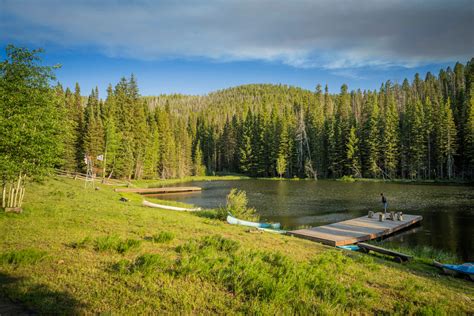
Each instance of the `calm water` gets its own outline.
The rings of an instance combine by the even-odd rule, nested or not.
[[[369,210],[381,211],[380,193],[384,192],[388,200],[389,211],[401,211],[405,213],[423,215],[422,225],[389,238],[389,240],[406,246],[425,245],[458,253],[466,261],[474,261],[474,187],[464,186],[396,184],[390,183],[367,183],[363,182],[349,183],[334,181],[280,181],[258,180],[241,180],[236,181],[193,182],[192,184],[204,188],[201,193],[167,195],[163,198],[189,203],[206,208],[214,208],[225,204],[226,195],[233,187],[246,191],[250,206],[255,207],[263,220],[281,222],[285,229],[292,229],[302,225],[317,226],[336,222],[368,214]]]

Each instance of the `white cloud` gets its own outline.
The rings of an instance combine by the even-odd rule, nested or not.
[[[99,1],[21,0],[0,0],[0,25],[2,29],[0,36],[2,42],[17,41],[40,45],[61,45],[65,47],[85,47],[97,49],[106,55],[146,59],[177,58],[207,58],[219,61],[246,60],[260,60],[283,63],[297,67],[321,67],[330,69],[353,68],[368,66],[383,67],[398,65],[409,67],[425,63],[459,60],[464,61],[474,54],[474,38],[471,33],[474,28],[474,7],[470,0],[443,1],[358,0],[324,1],[245,0],[177,1]]]

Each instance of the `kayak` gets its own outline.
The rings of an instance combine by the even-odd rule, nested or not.
[[[434,261],[434,265],[442,269],[444,273],[454,275],[459,275],[468,276],[473,282],[474,280],[474,263],[465,263],[461,265],[446,264],[442,264],[438,262]]]
[[[356,245],[347,245],[343,246],[338,246],[336,247],[342,249],[346,250],[355,251],[359,251],[360,249],[360,247]]]
[[[279,229],[280,227],[280,223],[263,223],[247,221],[236,218],[230,215],[227,216],[227,221],[229,224],[246,226],[251,227],[262,228]]]

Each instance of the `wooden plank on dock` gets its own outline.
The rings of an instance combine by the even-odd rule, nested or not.
[[[116,187],[115,192],[123,192],[136,193],[157,194],[172,193],[191,192],[195,192],[200,191],[203,189],[199,187],[165,187],[163,188],[117,188]]]
[[[412,256],[388,249],[365,243],[359,243],[356,245],[364,251],[367,252],[371,251],[379,253],[397,258],[400,258],[396,261],[402,262],[411,260],[413,258]]]
[[[412,225],[422,220],[422,216],[414,215],[409,215],[403,214],[403,221],[393,220],[387,220],[380,222],[377,215],[372,218],[365,216],[352,219],[327,225],[305,229],[290,231],[287,234],[310,240],[333,246],[339,246],[352,244],[378,238],[384,236],[389,235]]]

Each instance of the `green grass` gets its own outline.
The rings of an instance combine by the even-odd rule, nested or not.
[[[107,235],[105,236],[100,236],[93,240],[89,237],[84,238],[80,240],[69,243],[69,246],[74,249],[83,249],[87,247],[92,247],[96,251],[100,252],[107,251],[114,251],[120,254],[123,254],[133,249],[139,248],[141,244],[141,240],[131,239],[122,239],[115,235]]]
[[[460,260],[455,253],[451,253],[443,250],[433,248],[429,246],[421,245],[413,247],[403,247],[396,244],[397,243],[383,242],[379,243],[375,242],[369,242],[381,247],[389,249],[412,256],[419,262],[430,265],[433,263],[433,260],[444,263],[448,263],[453,264],[460,263]]]
[[[153,188],[165,186],[170,186],[176,184],[185,183],[195,181],[214,181],[239,180],[250,179],[252,178],[247,176],[241,175],[225,175],[223,176],[190,176],[178,179],[156,180],[136,180],[132,181],[132,185],[138,187],[149,188]]]
[[[6,264],[13,265],[17,265],[34,264],[44,259],[47,254],[47,252],[34,249],[24,249],[22,250],[14,250],[0,254],[0,264],[4,265]]]
[[[0,294],[36,313],[75,314],[162,314],[383,314],[473,314],[474,288],[469,281],[439,275],[438,271],[421,262],[400,265],[378,257],[338,250],[293,237],[270,234],[253,234],[243,227],[228,225],[222,221],[196,214],[142,207],[140,196],[125,203],[119,201],[121,194],[114,192],[111,186],[100,185],[101,190],[84,189],[84,182],[60,178],[29,186],[26,193],[23,214],[0,213]]]
[[[173,233],[164,231],[154,235],[152,237],[153,242],[159,243],[163,243],[168,242],[174,239],[175,235]]]

